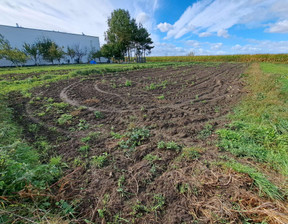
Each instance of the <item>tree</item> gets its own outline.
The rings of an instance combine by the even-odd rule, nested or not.
[[[0,34],[0,59],[2,59],[3,58],[12,62],[12,64],[16,65],[16,66],[24,64],[27,60],[27,57],[25,53],[16,48],[12,48],[8,40],[5,39],[3,35]]]
[[[90,51],[88,56],[89,60],[94,60],[98,58],[98,59],[101,63],[101,57],[103,56],[101,51],[100,50],[96,50],[93,46],[92,49]]]
[[[81,63],[81,61],[82,57],[86,55],[87,53],[87,49],[81,49],[79,44],[75,44],[77,45],[74,45],[73,50],[75,51],[76,61],[77,63]]]
[[[20,64],[21,65],[25,64],[28,58],[26,54],[18,49],[16,48],[13,48],[9,49],[6,53],[4,58],[7,60],[11,61],[12,63],[13,64],[17,66]]]
[[[191,51],[186,55],[189,56],[195,56],[195,53],[192,51]]]
[[[71,61],[67,62],[70,63],[71,62],[72,64],[74,57],[75,59],[76,54],[75,50],[71,47],[68,46],[67,48],[67,52],[66,53],[70,58]]]
[[[42,57],[45,60],[51,62],[51,59],[49,53],[50,55],[49,51],[53,43],[53,41],[51,39],[47,38],[41,38],[43,39],[39,39],[36,43],[36,45],[39,51],[39,53]]]
[[[99,49],[97,52],[95,52],[93,56],[95,57],[93,58],[98,58],[100,63],[101,61],[101,57],[103,57],[102,53]]]
[[[35,65],[39,64],[38,63],[39,57],[39,50],[36,44],[37,43],[32,44],[24,43],[23,47],[24,51],[25,54],[26,52],[26,55],[30,56],[30,59],[31,57],[34,61]]]
[[[109,61],[114,55],[114,49],[113,44],[109,43],[111,44],[104,44],[101,49],[101,53],[104,57],[108,58]]]
[[[118,59],[124,59],[125,53],[127,50],[129,45],[132,38],[132,29],[130,16],[129,11],[128,11],[121,9],[117,9],[119,10],[114,10],[111,15],[112,16],[108,18],[108,29],[106,33],[105,34],[105,39],[107,42],[107,44],[111,44],[116,48],[113,53],[117,60]]]
[[[5,56],[6,51],[10,48],[10,46],[9,41],[5,39],[3,35],[0,34],[0,59],[4,58]]]
[[[63,49],[63,47],[61,48],[59,47],[57,52],[56,55],[56,59],[58,62],[59,65],[61,60],[63,57],[64,59],[65,53]]]
[[[153,42],[151,38],[149,37],[150,35],[146,29],[141,25],[143,24],[139,24],[139,26],[136,33],[135,37],[136,49],[137,55],[139,56],[140,61],[143,61],[140,58],[142,57],[143,57],[144,61],[146,60],[145,57],[145,55],[150,53],[152,48],[154,48],[154,46],[152,46]]]
[[[53,65],[54,64],[54,60],[57,60],[59,65],[60,63],[60,62],[63,57],[65,53],[62,48],[60,48],[57,44],[53,42],[48,52],[49,52],[48,57],[50,61],[51,61]]]
[[[39,40],[38,40],[36,44],[37,47],[39,52],[43,59],[54,64],[54,60],[58,60],[59,64],[62,57],[63,59],[64,53],[64,52],[62,48],[58,46],[55,42],[48,38],[44,38]]]
[[[122,9],[118,9],[113,11],[111,15],[108,19],[108,29],[105,33],[105,39],[107,42],[107,44],[103,45],[101,51],[104,56],[110,58],[112,57],[116,59],[124,59],[125,55],[128,56],[129,62],[133,52],[133,50],[138,57],[144,57],[145,60],[145,55],[151,52],[153,42],[147,30],[141,24],[137,25],[136,20],[131,18],[129,12]]]

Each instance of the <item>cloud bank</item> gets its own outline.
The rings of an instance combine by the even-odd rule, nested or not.
[[[209,0],[201,0],[203,1],[198,1],[187,8],[181,16],[173,25],[165,22],[158,24],[158,29],[162,32],[167,32],[166,39],[173,38],[178,39],[189,33],[197,34],[200,37],[207,37],[214,34],[220,37],[229,38],[228,30],[235,25],[242,24],[249,26],[263,26],[268,21],[276,18],[280,20],[275,23],[270,24],[266,32],[283,33],[288,33],[288,0]]]

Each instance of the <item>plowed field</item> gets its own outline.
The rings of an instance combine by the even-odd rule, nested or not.
[[[64,80],[36,89],[31,100],[27,102],[22,99],[18,112],[25,117],[24,122],[28,129],[35,123],[40,124],[41,128],[34,131],[34,135],[30,133],[28,137],[33,140],[36,136],[45,136],[55,145],[53,150],[65,160],[70,166],[65,176],[51,187],[57,200],[63,199],[74,206],[78,221],[86,219],[96,223],[206,223],[241,222],[243,215],[237,212],[236,203],[245,203],[252,198],[257,205],[258,196],[251,192],[252,181],[249,177],[215,165],[219,156],[225,154],[218,151],[215,145],[216,136],[214,130],[225,125],[225,115],[231,111],[231,107],[240,100],[242,93],[241,75],[247,67],[245,64],[226,63],[215,66],[194,65],[179,67],[156,68],[101,75],[97,74],[87,77]]]

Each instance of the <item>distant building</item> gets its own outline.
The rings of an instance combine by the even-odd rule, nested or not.
[[[101,49],[100,48],[99,37],[89,36],[83,34],[75,34],[62,32],[42,30],[38,29],[24,28],[18,26],[18,23],[16,27],[0,25],[0,33],[3,37],[9,41],[11,46],[20,49],[18,50],[23,50],[23,44],[25,43],[34,44],[38,39],[48,38],[55,42],[59,47],[63,47],[63,50],[66,51],[67,47],[73,47],[78,46],[82,51],[86,51],[88,53],[80,60],[84,63],[88,63],[88,54],[92,49],[97,51]],[[12,62],[2,59],[0,62],[0,66],[10,66]],[[76,61],[72,61],[68,58],[62,59],[60,63],[76,63]],[[35,64],[33,60],[28,60],[26,65],[33,65]],[[40,60],[40,64],[51,64],[43,59]]]

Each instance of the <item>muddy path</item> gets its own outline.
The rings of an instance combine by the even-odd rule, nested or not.
[[[227,63],[216,66],[193,65],[182,67],[157,68],[101,75],[91,75],[87,78],[64,80],[36,89],[31,100],[23,103],[23,114],[28,121],[39,124],[43,129],[43,133],[53,130],[59,134],[54,140],[57,144],[54,149],[69,165],[66,176],[53,186],[56,196],[71,203],[77,212],[77,222],[84,223],[84,219],[97,223],[197,223],[220,223],[225,222],[238,223],[244,220],[243,215],[235,211],[235,205],[252,197],[257,201],[257,197],[251,190],[252,180],[246,175],[241,175],[215,165],[220,153],[215,145],[216,136],[214,130],[225,125],[225,116],[241,98],[243,85],[240,78],[248,65],[236,63]]]

